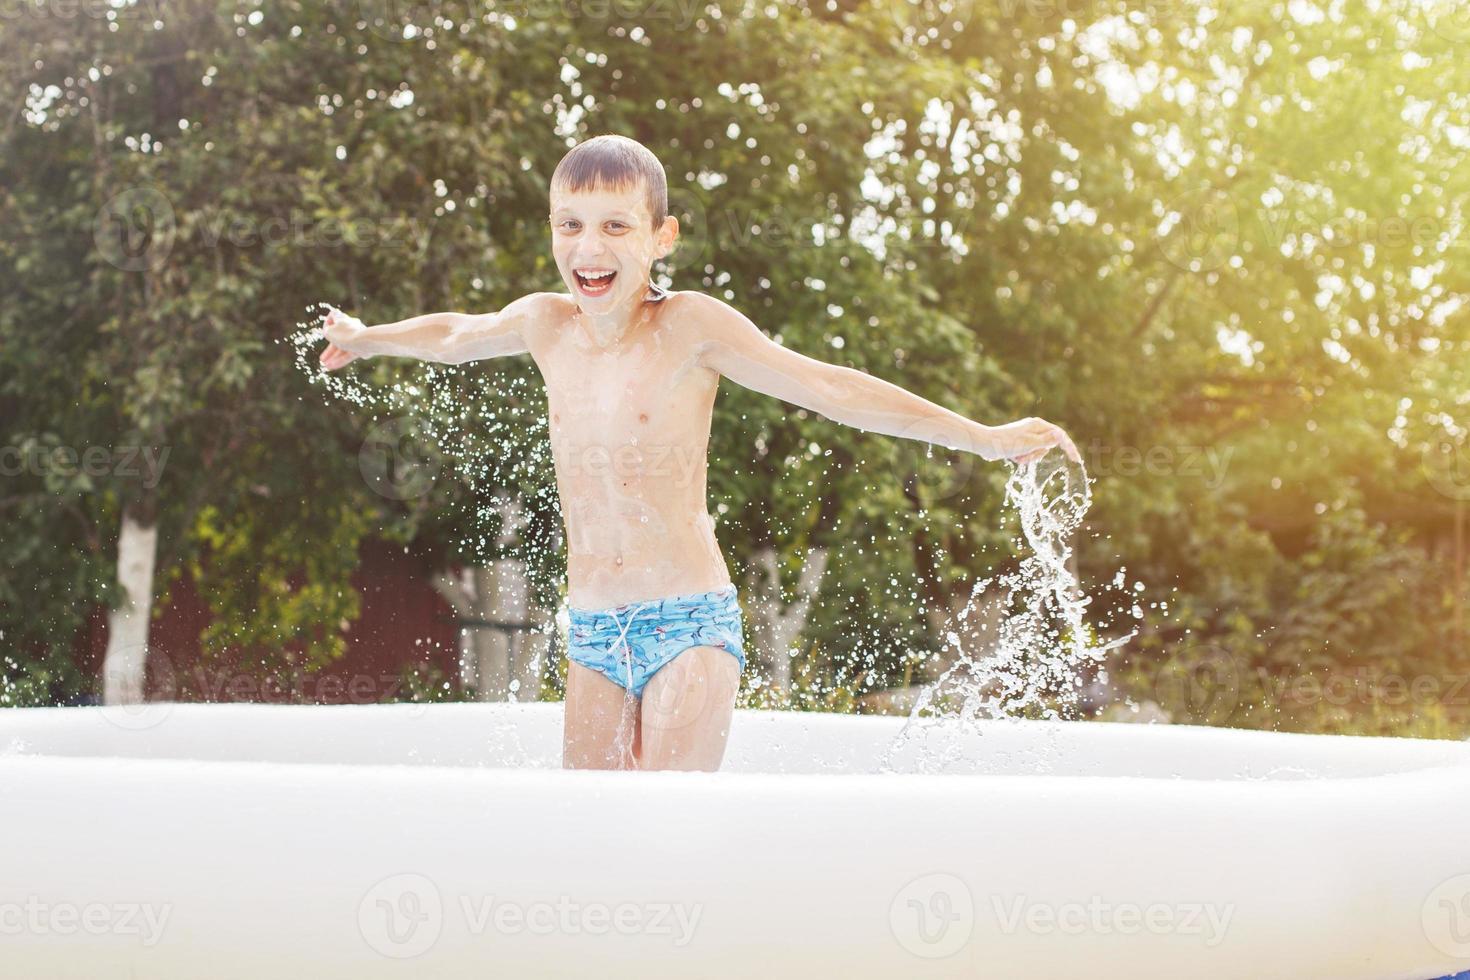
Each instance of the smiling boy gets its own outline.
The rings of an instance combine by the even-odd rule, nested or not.
[[[669,292],[650,284],[650,266],[673,250],[680,227],[668,210],[663,166],[647,148],[626,137],[607,135],[586,140],[568,151],[551,177],[549,214],[553,257],[568,292],[527,294],[494,314],[434,313],[372,328],[333,309],[325,321],[324,369],[337,370],[358,356],[390,354],[453,364],[528,352],[545,381],[554,467],[566,530],[570,627],[564,735],[565,767],[717,770],[722,760],[745,658],[739,601],[707,510],[705,460],[720,377],[856,428],[967,450],[988,459],[1034,460],[1058,445],[1075,461],[1078,452],[1061,428],[1034,417],[995,427],[980,424],[862,371],[818,361],[776,344],[742,314],[720,300],[696,291]]]

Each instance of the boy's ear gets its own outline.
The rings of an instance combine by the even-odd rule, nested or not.
[[[678,238],[679,230],[678,220],[672,215],[668,215],[656,233],[656,242],[659,259],[666,257],[672,249]]]

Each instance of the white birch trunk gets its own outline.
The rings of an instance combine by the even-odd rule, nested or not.
[[[146,671],[157,544],[157,524],[144,525],[137,519],[135,505],[129,504],[124,508],[118,546],[117,572],[123,595],[122,601],[108,613],[108,639],[103,664],[103,700],[105,705],[132,705],[145,703],[146,697]]]
[[[783,598],[775,549],[767,547],[755,554],[754,569],[747,579],[748,602],[744,604],[750,619],[755,643],[768,669],[767,681],[778,691],[787,692],[791,689],[791,665],[796,646],[806,626],[812,604],[819,590],[829,556],[825,548],[810,548],[800,571],[793,601],[788,605]]]
[[[551,610],[531,609],[529,618],[535,625],[534,630],[517,633],[515,637],[516,642],[512,652],[514,665],[513,675],[516,685],[511,699],[518,701],[539,701],[544,676],[551,659],[556,627],[554,614]]]

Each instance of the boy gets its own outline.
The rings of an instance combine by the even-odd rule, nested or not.
[[[529,352],[546,385],[554,466],[568,542],[568,602],[571,618],[564,732],[564,767],[716,770],[722,761],[745,655],[741,643],[741,610],[706,507],[706,455],[713,405],[721,377],[851,426],[1025,463],[1059,445],[1075,461],[1078,451],[1059,427],[1032,417],[998,427],[984,426],[863,372],[811,359],[771,341],[750,320],[718,299],[696,291],[667,292],[650,284],[650,265],[670,252],[678,236],[678,220],[668,214],[664,168],[649,150],[627,137],[605,135],[586,140],[567,152],[551,177],[550,212],[553,257],[568,292],[527,294],[495,314],[436,313],[371,328],[333,309],[325,320],[324,370],[337,370],[359,355],[409,356],[451,364]]]

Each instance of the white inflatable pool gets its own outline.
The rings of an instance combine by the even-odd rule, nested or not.
[[[0,711],[0,976],[164,980],[554,977],[1144,977],[1422,980],[1470,969],[1470,744],[1090,723],[992,723],[963,737],[966,772],[921,775],[874,772],[901,719],[738,712],[724,771],[717,773],[565,772],[560,767],[560,705],[404,704],[342,707],[160,704],[141,709],[37,709]]]

